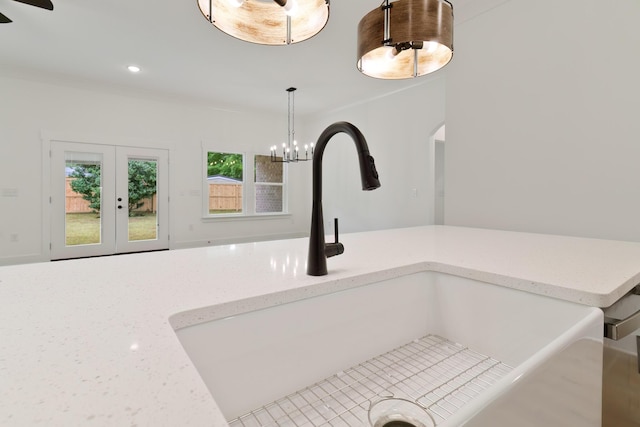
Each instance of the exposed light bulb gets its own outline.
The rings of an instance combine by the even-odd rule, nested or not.
[[[298,7],[298,5],[297,0],[287,0],[283,8],[284,8],[285,13],[289,16],[293,16],[297,13]]]
[[[129,65],[127,68],[130,72],[135,73],[137,73],[141,71],[140,67],[133,65]]]
[[[438,42],[428,41],[426,42],[424,42],[422,49],[426,51],[424,52],[428,54],[435,52],[437,49],[439,45],[439,43]]]

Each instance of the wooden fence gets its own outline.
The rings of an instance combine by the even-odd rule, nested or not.
[[[209,184],[209,211],[221,211],[242,212],[242,184]],[[71,181],[75,178],[66,177],[66,213],[88,213],[93,211],[89,206],[89,202],[83,199],[81,194],[74,192],[71,186]],[[138,212],[156,212],[157,206],[157,199],[155,195],[152,199],[145,199],[143,205],[134,211]]]
[[[209,211],[242,212],[242,184],[209,184]]]
[[[89,206],[89,202],[83,199],[81,194],[74,192],[71,186],[71,181],[76,178],[66,177],[65,204],[66,213],[89,213],[93,211]],[[143,205],[135,210],[135,212],[156,212],[157,208],[157,199],[155,195],[150,199],[144,199]]]

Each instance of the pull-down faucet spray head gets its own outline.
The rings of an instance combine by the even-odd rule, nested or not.
[[[322,159],[325,148],[328,142],[335,134],[343,132],[349,135],[356,145],[359,161],[362,186],[363,190],[373,190],[381,186],[378,177],[373,157],[369,154],[368,146],[364,137],[358,128],[348,122],[336,122],[325,129],[318,139],[315,149],[313,160],[313,195],[312,218],[307,269],[307,275],[319,276],[327,274],[326,258],[344,253],[344,246],[338,242],[338,237],[336,232],[336,242],[325,244],[322,208]],[[336,229],[337,231],[337,218],[336,220]]]
[[[366,154],[362,155],[359,155],[360,171],[361,174],[362,188],[365,191],[369,191],[374,190],[380,187],[380,183],[378,178],[378,174],[375,165],[373,157],[368,154],[368,149],[366,149],[366,141],[363,140],[365,145]]]

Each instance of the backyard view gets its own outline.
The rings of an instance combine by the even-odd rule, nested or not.
[[[243,170],[243,155],[232,153],[208,152],[207,157],[207,172],[209,187],[209,214],[215,214],[238,213],[242,212]]]
[[[244,179],[251,179],[250,175],[244,173],[243,168],[244,159],[242,154],[214,152],[207,152],[208,214],[237,214],[243,212],[243,196],[252,196],[255,203],[253,209],[255,213],[280,213],[284,211],[284,171],[282,163],[272,162],[271,156],[255,155],[253,161],[253,194],[246,189]]]
[[[100,243],[100,230],[101,226],[100,219],[95,213],[66,213],[66,245],[70,246],[77,245]],[[147,212],[134,217],[129,217],[129,241],[146,240],[156,239],[156,214]]]
[[[102,183],[100,162],[68,162],[66,166],[67,174],[66,183],[65,240],[67,246],[97,244],[101,243],[101,232],[102,202],[101,193]],[[129,160],[128,167],[128,240],[133,241],[157,239],[157,216],[155,195],[157,191],[156,177],[157,173],[157,162],[148,160]]]

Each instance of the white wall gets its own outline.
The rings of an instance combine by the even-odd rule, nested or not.
[[[449,224],[636,241],[640,241],[640,180],[638,171],[640,163],[640,56],[637,51],[640,44],[640,3],[636,0],[597,1],[593,0],[512,0],[456,28],[455,58],[447,71],[446,120],[445,223]]]
[[[170,150],[170,220],[171,248],[308,235],[310,224],[311,198],[311,162],[292,165],[289,169],[290,196],[289,205],[291,216],[279,219],[261,219],[214,221],[202,219],[202,144],[221,151],[235,147],[266,153],[271,144],[286,138],[286,117],[250,111],[239,112],[225,111],[191,101],[144,96],[84,86],[65,86],[57,83],[30,81],[10,76],[0,76],[0,254],[0,265],[48,260],[48,225],[43,226],[43,198],[48,192],[46,178],[43,185],[43,135],[78,142],[107,142],[117,145],[162,148]],[[374,192],[362,192],[354,143],[344,134],[335,136],[324,154],[324,206],[327,233],[332,233],[332,217],[341,217],[341,229],[346,232],[427,224],[433,223],[433,134],[444,121],[444,78],[418,80],[414,88],[314,117],[304,117],[296,119],[296,139],[302,144],[315,141],[326,126],[338,120],[350,121],[361,129],[367,139],[379,171],[382,187]]]
[[[637,53],[640,45],[640,2],[633,0],[606,2],[591,0],[512,0],[456,28],[455,56],[447,71],[447,118],[445,219],[447,224],[640,241],[640,181],[638,177],[640,154],[638,113],[640,109],[640,57]]]
[[[333,217],[340,218],[340,231],[349,232],[433,224],[434,210],[434,170],[433,166],[434,134],[444,121],[445,80],[443,74],[435,78],[418,80],[413,88],[327,113],[308,119],[307,123],[317,137],[328,126],[337,121],[348,121],[360,129],[366,139],[380,176],[381,187],[373,191],[362,191],[355,145],[347,135],[341,134],[334,136],[327,146],[323,160],[323,204],[325,227],[328,234],[333,231]],[[383,82],[392,88],[393,82]]]
[[[308,234],[309,222],[307,211],[310,199],[305,191],[311,184],[305,173],[292,169],[290,175],[291,188],[290,217],[279,219],[231,221],[202,221],[202,143],[211,144],[212,148],[242,147],[268,154],[269,145],[286,137],[286,115],[282,117],[261,113],[234,112],[217,110],[209,106],[175,100],[165,100],[84,88],[76,88],[0,76],[0,260],[0,264],[48,260],[48,254],[41,248],[50,238],[43,232],[42,213],[43,178],[41,133],[45,132],[80,142],[109,141],[114,144],[170,149],[170,230],[172,248],[231,241],[243,241]]]

